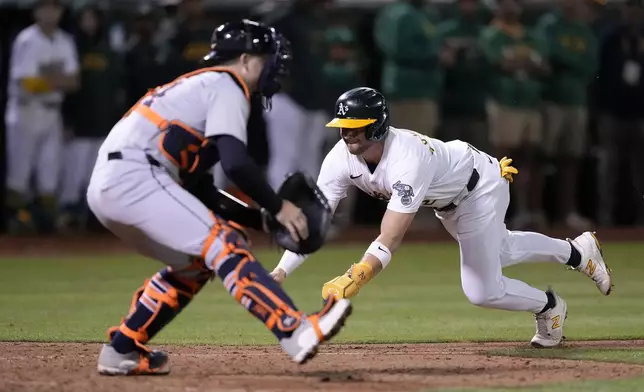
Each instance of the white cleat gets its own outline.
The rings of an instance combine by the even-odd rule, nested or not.
[[[556,302],[554,307],[541,313],[535,314],[536,322],[536,333],[531,341],[531,345],[536,348],[549,348],[558,346],[563,341],[563,326],[567,316],[567,305],[565,301],[555,293],[551,288],[546,291],[550,293],[554,296]]]
[[[281,339],[280,344],[293,361],[299,364],[303,364],[314,357],[317,353],[318,348],[320,344],[333,338],[342,328],[346,320],[352,312],[352,306],[350,301],[346,299],[335,300],[335,297],[330,297],[325,306],[321,311],[303,318],[300,324],[290,337]]]
[[[601,245],[594,233],[590,232],[585,232],[573,240],[567,239],[581,254],[581,263],[575,270],[582,273],[594,281],[600,292],[604,295],[609,295],[613,287],[611,274],[611,270],[607,266],[604,261]]]
[[[167,375],[170,371],[170,366],[167,353],[160,351],[139,352],[135,351],[125,354],[118,353],[110,344],[103,345],[99,355],[97,369],[99,374],[112,376],[123,375]]]

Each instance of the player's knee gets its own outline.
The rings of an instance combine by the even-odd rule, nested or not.
[[[254,258],[251,253],[246,235],[243,230],[229,224],[220,220],[220,218],[215,217],[216,222],[212,229],[203,246],[201,257],[205,262],[205,265],[211,270],[218,274],[222,264],[235,256]]]
[[[463,285],[463,290],[465,295],[468,299],[470,303],[476,306],[483,307],[490,307],[499,297],[498,293],[499,289],[477,285],[477,286],[472,285],[467,287],[464,283]]]

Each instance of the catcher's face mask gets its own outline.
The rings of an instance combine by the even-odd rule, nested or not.
[[[290,68],[292,57],[290,47],[290,43],[285,38],[278,34],[275,35],[275,51],[268,59],[265,63],[259,78],[257,89],[257,93],[262,97],[262,106],[267,110],[271,110],[271,97],[281,89],[280,79],[288,76],[290,72]]]

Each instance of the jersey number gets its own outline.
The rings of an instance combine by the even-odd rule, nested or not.
[[[429,145],[429,142],[426,136],[414,131],[409,130],[410,133],[418,138],[423,145],[427,146],[432,153],[436,152],[435,151],[431,145]]]
[[[180,84],[184,79],[177,79],[162,86],[157,87],[154,89],[150,90],[143,101],[143,105],[149,106],[153,103],[154,99],[162,97],[170,90]]]

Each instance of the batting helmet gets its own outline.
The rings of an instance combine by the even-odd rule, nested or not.
[[[272,27],[246,19],[239,21],[222,24],[214,31],[211,40],[211,52],[204,57],[204,61],[217,64],[235,59],[245,53],[255,55],[269,55],[261,74],[257,88],[257,93],[265,100],[264,107],[270,107],[270,98],[282,88],[277,78],[288,76],[292,57],[289,42]]]
[[[342,94],[337,100],[335,106],[335,118],[326,125],[327,127],[342,128],[357,128],[366,127],[365,134],[366,138],[373,141],[378,141],[384,139],[389,129],[389,112],[388,105],[384,96],[378,91],[374,89],[366,87],[359,87],[348,91]]]

